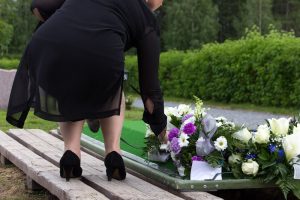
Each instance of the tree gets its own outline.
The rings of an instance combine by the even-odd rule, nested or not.
[[[246,1],[247,0],[214,0],[214,4],[218,7],[219,12],[218,13],[218,21],[220,25],[220,28],[218,32],[218,41],[221,42],[225,41],[227,39],[235,39],[239,38],[241,30],[237,22],[241,21],[241,16],[243,15],[243,11]]]
[[[282,23],[282,29],[287,31],[291,31],[291,30],[295,31],[296,36],[300,36],[300,1],[298,0],[273,0],[273,15],[274,15],[276,19],[280,20]]]
[[[13,32],[13,26],[1,20],[0,21],[0,55],[2,56],[7,53],[8,47],[11,41]]]
[[[31,36],[33,30],[37,23],[35,19],[30,11],[30,6],[31,0],[0,0],[0,19],[13,26],[14,32],[13,30],[12,40],[8,48],[9,53],[20,54],[23,50],[28,41]]]
[[[218,25],[217,18],[217,7],[213,5],[212,0],[172,0],[166,5],[165,12],[166,14],[163,20],[164,26],[162,36],[166,49],[175,49],[182,50],[198,48],[205,43],[215,41],[217,38]]]
[[[273,0],[250,0],[252,1],[247,1],[242,8],[242,14],[240,19],[239,17],[239,20],[235,19],[235,21],[234,25],[237,30],[240,30],[238,34],[239,38],[240,37],[244,35],[244,31],[246,28],[250,28],[254,26],[258,27],[261,33],[265,34],[269,32],[269,27],[271,24],[276,28],[280,28],[281,25],[280,22],[275,20],[272,13],[272,6]]]

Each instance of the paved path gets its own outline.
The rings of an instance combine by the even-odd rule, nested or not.
[[[235,123],[241,125],[245,124],[244,125],[251,129],[256,129],[258,124],[259,125],[265,123],[265,120],[268,119],[273,118],[288,117],[290,116],[283,115],[279,115],[267,113],[250,111],[240,110],[233,110],[217,108],[210,107],[208,111],[206,111],[214,117],[218,117],[221,116],[225,117],[229,120],[234,122]],[[143,104],[141,100],[137,99],[133,104],[134,107],[143,108]],[[180,103],[169,102],[165,102],[165,106],[168,107],[174,107],[179,105]]]

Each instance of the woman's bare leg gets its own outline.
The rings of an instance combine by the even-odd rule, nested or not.
[[[106,156],[109,152],[115,151],[121,154],[120,147],[120,138],[122,130],[124,118],[125,106],[125,101],[124,94],[122,94],[122,100],[121,104],[120,115],[118,116],[116,115],[111,117],[100,119],[100,123],[104,139],[105,149]]]
[[[81,158],[80,147],[80,142],[83,124],[84,124],[84,119],[83,121],[71,122],[60,122],[60,127],[61,133],[63,137],[65,148],[65,152],[66,150],[70,150],[73,152],[80,158]]]

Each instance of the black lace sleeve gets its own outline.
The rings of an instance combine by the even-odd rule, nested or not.
[[[161,90],[159,81],[158,77],[158,73],[160,50],[160,42],[159,37],[156,31],[152,29],[139,41],[137,43],[138,64],[139,70],[139,83],[141,91],[141,97],[143,101],[144,105],[147,99],[150,99],[154,105],[154,109],[152,114],[147,110],[146,105],[143,114],[143,121],[149,124],[152,131],[158,136],[166,127],[167,122],[167,118],[164,112],[164,104],[163,95]]]
[[[32,12],[34,8],[36,8],[40,11],[39,12],[45,21],[46,20],[58,9],[59,9],[64,2],[66,0],[33,0],[31,6],[31,10]]]

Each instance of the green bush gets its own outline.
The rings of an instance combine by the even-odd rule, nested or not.
[[[264,36],[255,29],[247,33],[244,38],[236,41],[227,41],[222,44],[215,43],[207,44],[201,50],[190,52],[172,51],[161,54],[160,67],[160,77],[161,83],[164,93],[169,96],[191,98],[194,94],[205,100],[212,100],[222,102],[245,103],[251,103],[259,105],[291,107],[300,106],[300,38],[295,37],[292,33],[285,33],[271,30],[269,34]],[[133,78],[128,81],[134,85],[138,86],[136,57],[126,58],[126,66]]]
[[[0,69],[16,69],[18,67],[19,63],[19,59],[13,59],[4,58],[0,59]]]

